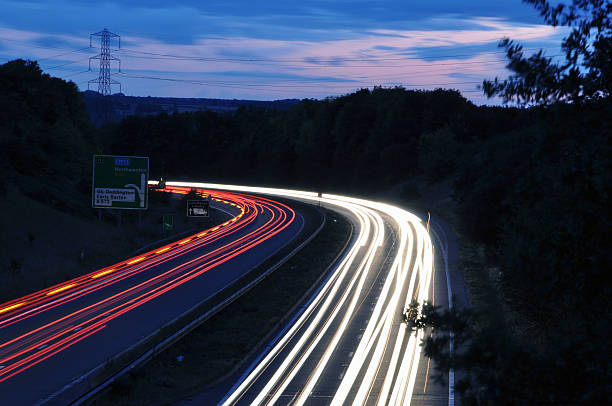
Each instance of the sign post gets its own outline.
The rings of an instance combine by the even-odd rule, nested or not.
[[[149,157],[94,155],[93,166],[92,207],[97,208],[125,209],[146,210],[148,206]]]

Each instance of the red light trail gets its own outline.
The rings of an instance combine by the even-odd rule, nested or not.
[[[34,366],[107,327],[118,317],[194,279],[206,272],[255,247],[284,230],[294,221],[296,214],[291,208],[281,203],[264,198],[242,194],[202,189],[195,189],[197,195],[210,197],[212,201],[232,212],[233,217],[223,223],[188,237],[79,277],[8,302],[0,304],[0,331],[5,336],[0,343],[0,383]],[[185,195],[194,189],[182,187],[165,187],[164,192]],[[35,317],[61,306],[62,313],[49,322],[49,317]],[[27,327],[20,327],[24,322],[29,319]]]

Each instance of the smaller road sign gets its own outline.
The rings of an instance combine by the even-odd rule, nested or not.
[[[209,200],[187,200],[187,217],[209,217]]]

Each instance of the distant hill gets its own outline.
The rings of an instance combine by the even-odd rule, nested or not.
[[[128,116],[141,116],[154,115],[164,112],[168,114],[201,111],[213,111],[219,113],[232,113],[242,106],[251,106],[264,109],[286,110],[301,102],[297,99],[289,99],[270,101],[213,99],[201,98],[142,97],[126,96],[120,93],[104,97],[97,92],[88,90],[82,93],[93,124],[99,126],[107,122],[117,122]]]

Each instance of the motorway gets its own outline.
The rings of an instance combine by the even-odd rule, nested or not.
[[[210,195],[212,208],[228,213],[228,220],[219,225],[113,265],[0,305],[0,405],[66,404],[74,399],[97,367],[154,332],[207,298],[211,297],[248,272],[295,238],[304,228],[304,218],[288,206],[265,198],[223,191],[199,190],[201,195]],[[185,195],[190,188],[167,186],[165,192]]]
[[[452,371],[446,374],[447,386],[437,385],[429,379],[434,365],[422,354],[420,344],[424,331],[411,332],[402,320],[402,313],[414,299],[422,304],[426,299],[446,308],[452,295],[448,270],[448,245],[441,231],[435,232],[436,250],[422,218],[390,205],[342,196],[278,189],[195,183],[168,182],[173,185],[217,189],[282,197],[319,204],[341,213],[353,222],[355,233],[345,253],[332,269],[322,284],[286,325],[279,330],[274,338],[227,387],[220,400],[213,390],[180,404],[261,405],[454,405],[454,377]],[[434,252],[442,254],[434,261]]]

